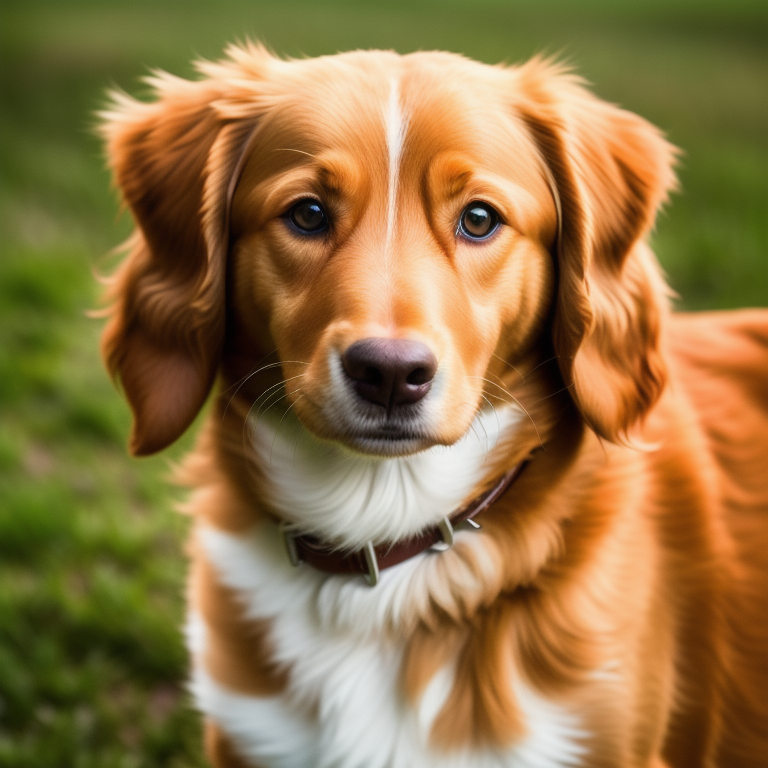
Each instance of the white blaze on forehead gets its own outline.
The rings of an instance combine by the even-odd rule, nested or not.
[[[399,89],[397,80],[391,80],[389,98],[385,114],[385,122],[388,156],[388,195],[386,241],[387,251],[394,237],[397,206],[397,195],[399,180],[400,161],[407,125],[407,119],[402,113],[399,100]]]

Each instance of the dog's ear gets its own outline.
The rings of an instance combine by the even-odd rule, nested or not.
[[[562,375],[587,424],[599,435],[611,441],[621,441],[657,400],[666,382],[666,370],[660,348],[660,329],[669,294],[652,252],[644,242],[659,209],[676,183],[673,169],[677,152],[655,127],[639,117],[600,100],[587,91],[577,79],[537,60],[516,71],[521,99],[517,106],[538,144],[558,210],[558,288],[552,337]]]
[[[132,213],[137,227],[128,242],[128,256],[109,283],[110,319],[102,338],[102,354],[112,375],[120,379],[134,416],[130,448],[135,455],[151,454],[174,442],[188,427],[204,403],[217,372],[224,335],[225,262],[228,245],[228,206],[255,120],[246,118],[245,95],[229,111],[226,106],[232,90],[220,76],[192,82],[161,74],[148,79],[158,99],[151,103],[140,102],[121,94],[113,94],[112,108],[101,114],[109,161],[116,183]],[[217,76],[225,64],[201,66]]]

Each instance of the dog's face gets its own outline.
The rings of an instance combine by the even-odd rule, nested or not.
[[[257,49],[231,51],[232,61],[201,67],[208,78],[198,83],[155,81],[162,99],[147,106],[123,99],[106,128],[115,175],[139,224],[131,253],[116,281],[117,310],[104,338],[110,368],[119,373],[135,413],[134,450],[140,454],[163,448],[186,428],[204,400],[218,369],[233,385],[276,350],[291,407],[309,431],[364,453],[399,456],[460,439],[494,387],[505,387],[509,372],[531,370],[555,354],[563,380],[588,424],[605,437],[617,438],[654,402],[664,379],[655,347],[660,288],[636,244],[653,222],[656,209],[672,183],[671,150],[648,123],[592,98],[576,82],[538,61],[518,69],[493,68],[447,54],[360,53],[283,63]]]
[[[296,63],[280,107],[261,124],[233,198],[231,221],[233,244],[231,256],[233,319],[265,353],[276,347],[293,395],[296,415],[315,434],[342,442],[359,451],[386,455],[410,453],[433,445],[453,443],[467,431],[479,405],[494,354],[503,360],[527,348],[546,314],[553,293],[554,267],[550,252],[556,232],[556,208],[530,131],[505,108],[498,72],[477,65],[474,77],[447,77],[438,62],[359,56]]]

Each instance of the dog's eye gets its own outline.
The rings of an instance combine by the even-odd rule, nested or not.
[[[324,231],[328,226],[328,220],[325,212],[321,204],[316,200],[308,198],[299,201],[289,210],[287,216],[295,228],[300,232],[304,234],[315,234]]]
[[[459,224],[459,232],[466,237],[473,240],[481,240],[490,236],[497,228],[499,224],[499,216],[493,208],[485,203],[473,202],[468,205],[462,213]]]

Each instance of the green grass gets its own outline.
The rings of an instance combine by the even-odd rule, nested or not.
[[[662,127],[686,153],[680,171],[683,189],[660,220],[654,244],[685,309],[768,304],[768,99],[767,24],[763,1],[684,2],[587,0],[400,2],[126,2],[8,2],[0,8],[0,408],[0,561],[0,767],[202,766],[197,720],[184,695],[185,657],[180,638],[184,565],[180,552],[187,521],[171,510],[178,493],[166,483],[168,457],[137,462],[125,457],[128,411],[102,370],[98,355],[99,324],[85,315],[99,300],[92,272],[110,269],[109,250],[127,234],[131,222],[120,216],[91,126],[105,89],[113,84],[140,93],[138,78],[153,66],[190,76],[190,58],[217,56],[226,42],[249,35],[288,55],[312,55],[357,47],[455,50],[488,62],[521,60],[537,52],[562,53],[602,96],[641,113]]]

